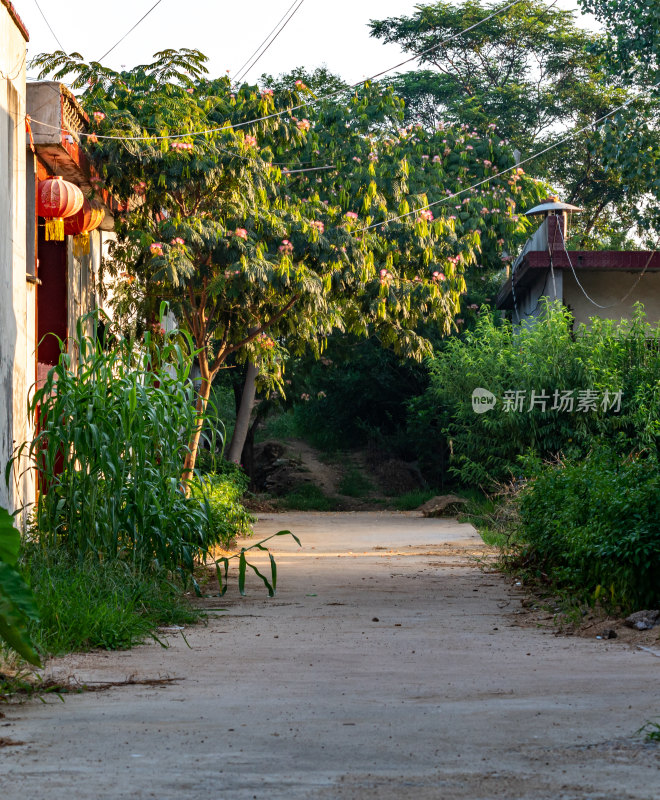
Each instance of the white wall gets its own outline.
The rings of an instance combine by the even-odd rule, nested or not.
[[[4,467],[15,445],[30,438],[26,409],[28,392],[34,380],[34,287],[26,282],[26,208],[25,71],[26,41],[4,5],[0,5],[0,70],[6,78],[0,78],[0,466],[3,476],[0,482],[0,505],[7,506],[12,510],[33,499],[32,475],[24,476],[21,481],[13,480],[8,491],[4,482]]]

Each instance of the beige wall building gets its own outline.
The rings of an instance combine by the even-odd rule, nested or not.
[[[565,211],[559,208],[547,214],[514,263],[511,273],[499,293],[496,304],[498,308],[511,311],[511,317],[514,323],[531,320],[543,312],[543,297],[550,300],[559,299],[572,312],[576,325],[589,323],[590,318],[597,317],[616,320],[633,317],[635,303],[643,303],[648,321],[654,324],[660,322],[660,253],[648,251],[568,251],[565,246],[567,220]],[[560,207],[566,204],[555,203],[550,204]]]
[[[15,475],[8,488],[4,481],[4,468],[13,451],[15,443],[25,441],[30,435],[27,417],[27,394],[35,379],[35,283],[28,278],[26,264],[27,239],[26,216],[26,148],[25,141],[26,55],[27,32],[11,3],[6,0],[0,0],[0,466],[2,473],[0,484],[0,505],[13,510],[32,498],[34,493],[33,476],[29,471],[20,478]]]
[[[62,84],[48,81],[26,85],[26,46],[29,36],[10,0],[0,0],[0,476],[0,504],[12,511],[33,503],[37,489],[36,471],[27,462],[11,476],[9,488],[4,484],[4,469],[16,446],[33,439],[34,433],[27,411],[29,397],[51,366],[58,362],[59,346],[52,332],[66,342],[74,334],[77,318],[102,305],[100,279],[102,258],[107,256],[107,244],[114,239],[111,198],[94,182],[99,180],[79,145],[79,133],[86,128],[87,118],[74,97]],[[39,217],[36,202],[38,182],[55,174],[75,184],[107,212],[100,229],[90,232],[86,253],[73,246],[73,236],[66,236],[64,241],[45,241],[44,220]]]

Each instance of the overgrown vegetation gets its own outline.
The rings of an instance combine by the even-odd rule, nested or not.
[[[632,453],[624,459],[609,447],[599,447],[583,458],[529,468],[530,478],[520,497],[520,515],[523,555],[530,554],[537,568],[551,577],[556,586],[571,586],[587,598],[602,599],[625,608],[655,608],[660,602],[660,471],[656,455],[646,452]]]
[[[534,324],[524,324],[517,329],[484,308],[475,329],[458,338],[449,339],[430,362],[431,385],[421,400],[414,404],[412,413],[422,415],[427,432],[426,450],[438,450],[444,438],[452,447],[451,474],[463,484],[491,490],[496,484],[524,474],[520,455],[531,454],[547,460],[560,453],[571,458],[584,457],[599,440],[609,440],[618,453],[658,449],[660,427],[660,325],[648,325],[642,307],[638,307],[632,320],[619,322],[593,318],[589,327],[582,325],[575,331],[570,313],[559,305],[547,304],[542,315]],[[496,398],[496,406],[485,414],[474,413],[471,395],[476,388],[488,389]],[[520,392],[519,403],[506,405],[505,396]],[[572,405],[567,399],[562,407],[563,392],[572,392]],[[621,392],[620,409],[615,397]]]
[[[119,559],[97,560],[90,556],[81,560],[62,550],[46,551],[36,544],[26,547],[22,560],[25,575],[32,587],[41,619],[30,624],[29,631],[38,650],[44,657],[99,648],[114,650],[129,648],[153,635],[159,626],[192,624],[200,619],[201,615],[183,594],[180,582],[176,582],[163,570],[145,573],[130,562]]]

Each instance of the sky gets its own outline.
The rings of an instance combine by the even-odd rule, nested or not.
[[[291,0],[162,0],[156,8],[104,61],[107,66],[118,69],[148,62],[158,49],[186,47],[199,49],[209,57],[209,73],[216,78],[229,70],[234,74],[292,5]],[[397,45],[385,45],[369,36],[368,20],[410,14],[421,0],[305,0],[281,34],[247,77],[255,81],[264,71],[276,75],[302,65],[311,68],[324,64],[352,84],[402,61],[402,52]],[[118,41],[154,4],[157,0],[119,0],[106,4],[92,4],[87,0],[67,0],[66,4],[53,0],[12,0],[30,35],[28,57],[59,49],[55,36],[67,52],[80,52],[85,60],[98,59]],[[577,9],[577,0],[557,0],[557,7]],[[40,12],[39,6],[56,35],[49,30]],[[591,28],[594,24],[586,17],[582,24]],[[29,76],[36,77],[35,71],[28,71]]]

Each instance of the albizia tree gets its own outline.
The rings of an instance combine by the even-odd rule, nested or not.
[[[430,320],[449,332],[465,285],[463,270],[483,258],[493,258],[525,231],[525,221],[516,214],[516,203],[536,201],[540,189],[519,170],[499,174],[513,165],[513,155],[495,134],[482,140],[467,129],[399,129],[403,103],[390,92],[368,84],[359,91],[318,101],[302,83],[279,92],[246,85],[234,89],[228,79],[207,80],[203,54],[185,50],[157,53],[154,63],[118,73],[64,52],[38,58],[44,72],[58,79],[72,76],[95,127],[86,145],[107,186],[129,209],[118,216],[114,269],[129,274],[132,298],[146,316],[164,298],[191,332],[198,347],[201,384],[197,406],[199,421],[185,460],[184,481],[194,467],[203,418],[213,379],[232,354],[267,370],[276,341],[296,353],[308,347],[319,353],[328,334],[337,329],[365,335],[374,330],[385,345],[420,359],[430,348],[415,328]],[[448,197],[487,177],[490,182],[447,201]]]

